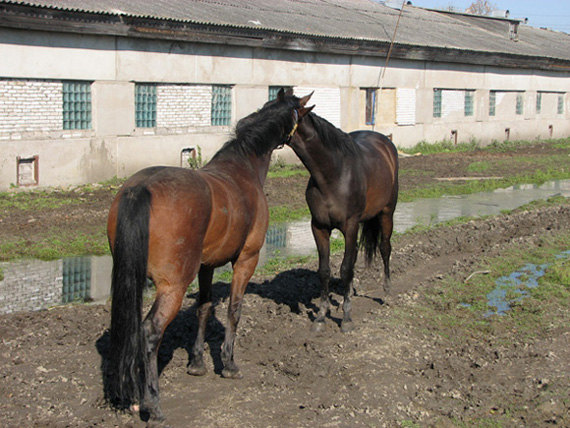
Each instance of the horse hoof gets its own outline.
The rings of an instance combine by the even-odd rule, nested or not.
[[[190,365],[187,370],[187,373],[194,376],[201,376],[205,375],[207,371],[205,366],[203,365],[196,366],[192,365]]]
[[[324,330],[325,326],[325,322],[323,321],[314,321],[311,328],[312,332],[317,333],[321,332]]]
[[[386,295],[388,295],[390,294],[391,286],[391,282],[390,280],[386,280],[383,285],[383,288]]]
[[[243,378],[243,374],[237,369],[233,370],[225,368],[222,371],[222,375],[224,378],[233,379],[241,379]]]
[[[343,319],[343,321],[341,324],[341,330],[343,333],[347,333],[353,331],[354,329],[354,323],[352,320],[348,321],[344,321]]]
[[[140,413],[143,420],[148,420],[148,426],[157,427],[166,427],[165,422],[166,419],[160,408],[161,407],[152,407],[148,406],[143,403],[140,410]]]

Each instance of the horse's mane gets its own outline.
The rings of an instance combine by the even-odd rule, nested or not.
[[[294,125],[292,113],[293,109],[299,107],[298,98],[293,96],[286,96],[283,101],[274,100],[267,103],[259,110],[241,119],[236,125],[234,131],[234,137],[223,145],[215,157],[219,154],[226,153],[239,154],[245,156],[253,154],[257,156],[264,155],[276,147],[286,136],[292,129]]]
[[[339,151],[345,155],[351,155],[357,153],[357,146],[349,134],[348,134],[336,127],[325,119],[313,113],[309,113],[307,117],[311,120],[312,124],[320,139],[328,148]]]

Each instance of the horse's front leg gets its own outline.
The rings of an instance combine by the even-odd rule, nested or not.
[[[234,360],[234,346],[237,328],[240,319],[243,297],[248,283],[253,274],[259,258],[259,252],[252,255],[240,254],[233,266],[233,275],[230,292],[230,299],[228,309],[228,323],[225,333],[225,339],[222,345],[221,355],[223,366],[222,376],[228,378],[239,379],[243,377],[239,369]]]
[[[341,279],[344,289],[343,314],[343,318],[341,326],[341,331],[346,332],[351,331],[354,327],[351,314],[351,298],[353,289],[352,284],[354,273],[354,266],[356,262],[358,250],[357,241],[359,224],[357,220],[349,220],[345,226],[344,230],[345,242],[345,248],[343,260],[341,266]]]
[[[187,371],[190,375],[201,376],[206,373],[206,369],[203,358],[205,334],[208,319],[211,313],[212,301],[212,281],[214,268],[209,267],[202,265],[198,274],[199,282],[199,297],[197,307],[198,329],[197,336],[193,347],[192,356],[192,360]]]
[[[319,262],[319,267],[318,271],[321,287],[321,297],[317,316],[313,323],[312,330],[316,332],[323,330],[325,323],[325,318],[329,310],[329,293],[330,271],[330,239],[331,229],[319,228],[313,221],[311,225],[318,252]]]

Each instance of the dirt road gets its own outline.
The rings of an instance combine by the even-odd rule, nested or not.
[[[429,328],[421,316],[409,317],[428,305],[427,294],[449,276],[462,281],[475,270],[483,257],[497,255],[514,248],[537,248],[545,239],[570,230],[570,205],[564,205],[512,214],[400,237],[392,244],[393,293],[385,297],[380,284],[381,266],[365,269],[359,261],[355,279],[358,295],[352,300],[356,331],[344,335],[339,330],[341,297],[333,292],[333,308],[325,330],[317,336],[309,331],[319,293],[315,261],[271,276],[255,276],[248,288],[238,333],[236,359],[245,377],[239,381],[222,379],[219,350],[223,337],[229,286],[221,282],[215,285],[216,312],[208,327],[207,350],[208,373],[199,379],[185,373],[196,332],[195,295],[186,296],[182,310],[167,331],[160,353],[162,406],[172,426],[242,427],[357,426],[542,426],[546,424],[570,425],[570,328],[567,324],[536,335],[532,342],[497,326],[487,338],[446,335]],[[45,311],[0,316],[0,425],[10,427],[145,426],[136,415],[116,413],[103,402],[102,366],[107,352],[109,306],[74,305]],[[473,152],[401,159],[401,190],[417,188],[446,177],[487,176],[532,172],[541,167],[568,168],[553,164],[553,155],[567,154],[567,150],[547,143],[520,148],[515,152]],[[61,233],[101,233],[114,188],[81,189],[73,192],[77,202],[33,211],[12,207],[0,211],[0,237],[27,246]],[[289,204],[293,209],[304,205],[305,176],[268,180],[265,187],[270,205]],[[30,195],[29,203],[41,202],[45,194]],[[333,257],[333,272],[338,276],[340,257]],[[70,192],[54,192],[53,197],[70,199]]]
[[[570,327],[558,328],[529,342],[515,336],[506,344],[494,337],[447,338],[422,326],[422,319],[411,320],[401,316],[424,304],[425,292],[448,276],[464,280],[484,256],[497,255],[513,247],[527,248],[540,245],[542,239],[570,230],[570,204],[517,213],[401,237],[393,243],[393,294],[385,296],[380,285],[380,265],[365,270],[360,260],[356,274],[357,295],[352,302],[356,331],[346,334],[340,333],[340,296],[333,292],[333,308],[325,330],[316,336],[310,330],[319,291],[314,262],[268,277],[255,276],[248,288],[238,333],[236,359],[244,374],[242,381],[221,378],[220,345],[223,339],[228,290],[227,283],[215,284],[216,309],[208,327],[206,361],[209,371],[204,377],[193,377],[185,373],[196,331],[195,294],[185,298],[183,309],[167,331],[160,353],[162,407],[171,426],[243,427],[360,426],[466,426],[486,422],[500,424],[491,426],[543,426],[550,423],[570,427],[568,386],[570,382]],[[0,316],[0,414],[2,426],[81,427],[146,426],[137,416],[116,413],[104,404],[101,367],[107,351],[109,306],[72,305],[47,311]],[[333,258],[334,273],[338,276],[339,257]]]

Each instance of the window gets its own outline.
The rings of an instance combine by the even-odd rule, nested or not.
[[[490,91],[489,96],[489,116],[495,116],[496,112],[496,91]]]
[[[516,96],[516,114],[518,115],[522,115],[524,111],[524,106],[523,93],[517,93]]]
[[[536,99],[536,114],[540,114],[541,113],[542,99],[542,94],[541,92],[537,92]]]
[[[156,107],[157,105],[156,84],[137,84],[135,86],[135,126],[141,128],[151,128],[156,127]]]
[[[365,125],[374,125],[376,117],[375,118],[376,106],[376,88],[365,88]]]
[[[63,96],[63,129],[67,130],[78,129],[91,129],[91,86],[90,82],[64,81],[62,86]]]
[[[268,89],[268,100],[270,101],[276,99],[279,91],[282,87],[286,92],[289,89],[294,89],[290,86],[286,86],[282,85],[280,86],[269,86]]]
[[[441,117],[442,113],[442,90],[440,89],[434,89],[433,102],[433,117]]]
[[[464,110],[464,115],[467,116],[473,116],[474,106],[474,91],[472,90],[467,90],[465,91]]]
[[[212,88],[211,117],[211,126],[226,126],[230,125],[231,119],[231,86],[227,85],[213,85]]]
[[[557,112],[559,114],[563,114],[564,112],[564,95],[560,94],[558,95]]]

